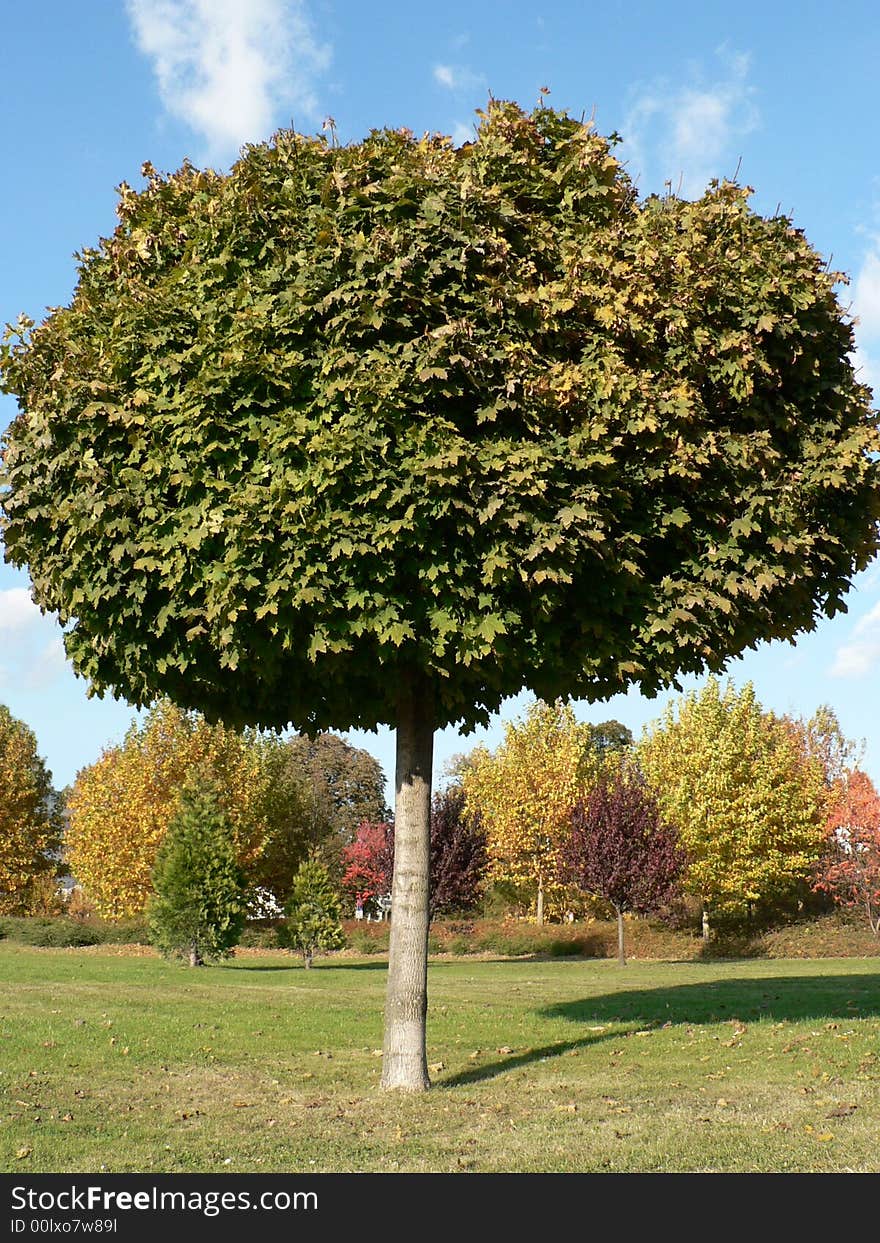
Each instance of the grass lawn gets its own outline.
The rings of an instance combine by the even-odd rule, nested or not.
[[[374,960],[325,959],[307,974],[292,957],[250,956],[196,971],[164,962],[148,953],[36,949],[0,943],[0,1169],[56,1172],[133,1171],[880,1171],[880,971],[875,959],[755,960],[717,963],[557,961],[433,960],[430,967],[429,1057],[435,1088],[423,1097],[389,1096],[378,1091],[385,963]]]

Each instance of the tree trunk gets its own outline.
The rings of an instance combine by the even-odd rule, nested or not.
[[[710,938],[710,924],[708,907],[704,906],[702,913],[702,936],[704,941],[708,942]]]
[[[403,676],[399,695],[396,747],[395,843],[383,1055],[382,1088],[414,1092],[429,1088],[426,1052],[427,976],[431,789],[434,721],[433,692],[427,680],[414,672]]]
[[[538,884],[536,922],[538,926],[543,926],[544,899],[543,880],[539,879]]]
[[[309,952],[303,953],[304,966],[307,970],[312,967],[313,955]]]
[[[626,965],[624,931],[623,912],[621,908],[615,907],[617,914],[618,940],[618,962],[621,966]]]
[[[192,942],[190,946],[189,955],[189,965],[192,967],[198,967],[204,965],[204,961],[200,953],[196,942]]]

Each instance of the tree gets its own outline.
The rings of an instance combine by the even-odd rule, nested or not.
[[[144,706],[161,693],[226,723],[315,729],[397,727],[396,858],[382,1084],[415,1091],[428,1085],[425,1045],[429,832],[433,731],[453,721],[473,727],[526,685],[539,697],[601,699],[635,684],[650,695],[684,671],[714,670],[760,638],[792,636],[839,610],[853,574],[878,548],[878,429],[868,390],[854,378],[852,326],[833,291],[837,277],[787,217],[755,214],[742,187],[713,183],[698,201],[638,196],[607,139],[564,113],[491,100],[472,143],[385,129],[349,145],[286,131],[246,148],[228,175],[184,167],[166,176],[145,164],[143,189],[120,185],[116,231],[80,253],[76,293],[39,326],[21,318],[0,355],[3,389],[18,396],[20,412],[6,435],[2,501],[7,557],[29,567],[36,601],[66,623],[67,657],[93,688]]]
[[[43,878],[55,875],[63,821],[58,797],[51,785],[51,774],[38,753],[36,736],[26,724],[14,717],[6,706],[0,704],[0,914],[25,914],[37,901]]]
[[[154,944],[167,956],[185,958],[193,968],[208,960],[227,956],[240,938],[246,915],[245,877],[238,863],[234,824],[223,807],[220,793],[205,781],[188,784],[157,853],[153,874],[153,893],[147,913]]]
[[[506,724],[504,742],[494,752],[480,751],[462,778],[467,808],[486,825],[488,852],[492,877],[526,887],[534,900],[537,924],[543,924],[546,904],[559,906],[564,892],[558,876],[558,850],[583,778],[586,759],[592,755],[589,728],[577,723],[571,706],[534,701],[523,721]]]
[[[589,723],[585,727],[591,750],[600,757],[609,757],[619,753],[628,751],[632,746],[634,741],[632,731],[627,727],[615,720],[609,720],[595,725]]]
[[[647,730],[638,747],[638,756],[664,816],[677,825],[689,862],[685,888],[703,900],[705,937],[709,935],[710,912],[745,913],[752,904],[780,899],[809,878],[822,845],[825,802],[824,772],[818,761],[805,756],[788,725],[762,709],[749,682],[738,692],[731,682],[722,690],[717,679],[710,678],[702,689],[668,704],[663,718]]]
[[[286,922],[278,932],[282,943],[302,954],[305,968],[310,968],[317,952],[343,948],[345,940],[340,921],[341,909],[339,900],[326,867],[317,858],[310,858],[301,864],[294,878],[289,898],[285,907]]]
[[[432,801],[430,831],[429,920],[442,913],[472,909],[479,900],[487,866],[486,837],[479,815],[466,810],[464,792],[459,784],[435,794]],[[373,823],[366,821],[358,826],[354,842],[343,849],[344,872],[342,885],[354,902],[364,902],[391,891],[394,860],[394,824],[388,821]]]
[[[285,750],[287,758],[285,777],[300,784],[303,790],[302,824],[298,836],[320,845],[322,857],[334,876],[342,876],[341,853],[343,848],[354,840],[358,825],[365,821],[373,823],[387,820],[389,813],[385,799],[385,776],[380,764],[369,752],[351,745],[346,739],[329,732],[321,732],[311,738],[305,735],[295,735],[286,741]]]
[[[621,965],[626,963],[623,916],[626,912],[649,913],[671,899],[687,862],[674,827],[664,822],[657,799],[648,788],[643,772],[632,762],[606,765],[584,799],[578,801],[571,815],[570,832],[560,848],[561,871],[566,880],[586,892],[601,898],[613,905],[618,921],[618,958]]]
[[[479,816],[468,811],[462,785],[451,785],[433,796],[431,814],[429,919],[433,920],[437,915],[474,910],[481,897],[488,864],[486,831]]]
[[[162,699],[140,723],[134,721],[120,746],[108,748],[96,762],[78,772],[69,800],[70,819],[66,835],[66,862],[104,917],[117,918],[142,912],[152,891],[151,874],[159,846],[179,806],[185,782],[199,777],[213,781],[235,826],[239,859],[248,873],[252,886],[285,895],[296,867],[311,844],[302,829],[300,786],[289,778],[279,740],[208,723],[201,717]]]
[[[833,896],[842,905],[864,907],[873,935],[880,936],[880,796],[868,775],[859,769],[852,769],[844,775],[840,795],[829,817],[826,848],[815,872],[814,887]]]
[[[394,861],[394,824],[387,821],[372,822],[363,820],[357,827],[354,840],[342,850],[342,859],[344,868],[342,886],[354,902],[365,902],[378,896],[391,893]]]

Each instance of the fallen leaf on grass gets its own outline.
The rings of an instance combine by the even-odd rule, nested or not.
[[[441,1061],[435,1063],[429,1064],[428,1068],[431,1073],[437,1073],[445,1069],[445,1063]]]
[[[859,1107],[854,1104],[845,1104],[834,1109],[825,1116],[828,1118],[844,1118],[850,1116]]]
[[[16,1153],[16,1159],[22,1160],[28,1157],[32,1154],[32,1148],[27,1146],[18,1149]]]

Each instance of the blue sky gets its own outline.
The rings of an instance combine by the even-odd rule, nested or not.
[[[404,125],[466,138],[488,93],[532,106],[546,85],[550,104],[593,117],[600,131],[621,133],[624,157],[642,192],[661,190],[667,180],[684,195],[698,194],[710,176],[734,176],[755,188],[755,208],[770,213],[781,207],[852,283],[841,295],[857,316],[858,362],[880,395],[880,140],[877,127],[876,68],[880,60],[880,18],[874,0],[857,0],[839,9],[818,0],[724,3],[633,0],[622,6],[529,2],[430,5],[334,0],[44,0],[40,5],[6,5],[0,61],[4,172],[0,208],[0,324],[68,301],[74,282],[73,252],[114,228],[115,186],[124,179],[137,186],[143,160],[171,170],[185,158],[225,169],[243,142],[265,139],[281,124],[312,132],[332,115],[342,141],[357,140],[373,127]],[[795,645],[765,644],[729,666],[737,683],[752,679],[762,703],[775,710],[809,714],[822,702],[834,707],[848,736],[866,741],[864,766],[880,783],[880,564],[856,578],[847,613],[825,622]],[[0,569],[0,700],[31,726],[59,787],[121,737],[134,714],[125,703],[92,699],[66,663],[57,624],[30,604],[27,574],[4,565]],[[578,708],[579,716],[595,721],[615,716],[637,732],[666,702],[632,695]],[[376,755],[393,775],[393,736],[384,732],[348,735]],[[437,767],[475,741],[448,729],[437,737]],[[0,427],[14,417],[14,401],[0,396]],[[519,715],[527,701],[520,696],[501,715]],[[501,736],[498,723],[487,734],[491,745]]]

